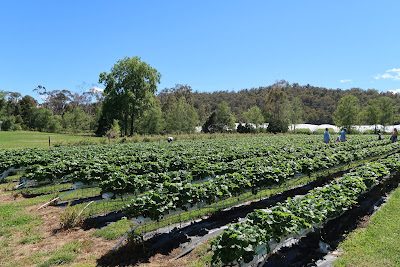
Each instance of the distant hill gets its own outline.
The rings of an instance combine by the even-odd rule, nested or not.
[[[389,92],[381,93],[373,89],[363,90],[359,88],[353,88],[348,90],[336,89],[329,89],[321,87],[316,87],[308,84],[304,86],[294,83],[290,87],[286,92],[289,97],[297,97],[302,100],[304,107],[305,114],[303,122],[313,124],[333,124],[332,116],[340,99],[347,94],[351,94],[357,97],[360,101],[360,105],[361,109],[367,106],[369,100],[378,98],[381,96],[386,96],[391,98],[395,101],[394,110],[395,117],[400,118],[400,98],[399,94]],[[196,91],[192,93],[192,102],[199,115],[200,121],[203,123],[220,102],[226,101],[229,105],[237,120],[241,121],[243,112],[255,105],[263,110],[265,105],[266,95],[272,86],[239,90],[238,92],[220,91],[209,93],[202,93]]]

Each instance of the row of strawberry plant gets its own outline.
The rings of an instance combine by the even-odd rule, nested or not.
[[[327,185],[323,187],[314,189],[306,195],[288,199],[284,202],[266,210],[257,210],[247,215],[247,221],[230,225],[224,232],[211,242],[213,253],[213,263],[218,265],[220,263],[227,264],[250,263],[257,255],[264,254],[269,254],[275,245],[292,235],[299,235],[308,229],[311,229],[324,223],[328,220],[336,217],[356,203],[357,198],[371,188],[391,172],[396,172],[400,171],[400,155],[396,154],[385,159],[362,166],[354,169],[349,173]]]
[[[81,160],[88,159],[98,160],[96,159],[106,160],[117,165],[123,165],[133,162],[154,162],[159,160],[175,158],[176,159],[190,157],[203,157],[209,162],[229,161],[238,158],[241,154],[243,157],[252,156],[258,156],[275,153],[273,147],[279,150],[284,143],[279,139],[262,139],[258,138],[249,140],[242,138],[237,139],[213,140],[184,141],[171,144],[159,143],[135,144],[105,145],[100,145],[80,147],[61,147],[41,149],[26,149],[0,150],[0,173],[12,167],[18,168],[36,164],[54,163],[62,161],[72,161],[78,158]]]
[[[291,177],[307,168],[313,171],[321,170],[338,165],[338,160],[345,152],[336,154],[332,155],[328,158],[317,158],[313,159],[305,158],[301,158],[297,160],[287,160],[280,158],[282,160],[271,161],[267,158],[262,158],[250,159],[234,166],[227,168],[214,169],[213,171],[208,173],[208,175],[218,175],[223,178],[228,174],[238,174],[246,178],[249,185],[246,189],[266,188],[265,187],[279,184]],[[155,173],[140,176],[134,175],[128,175],[116,172],[107,174],[104,180],[96,180],[100,183],[99,186],[103,192],[112,192],[117,194],[132,193],[137,191],[143,192],[150,188],[154,188],[154,186],[165,181],[174,183],[185,183],[189,185],[193,179],[193,169],[191,173],[185,171],[155,174]],[[346,152],[346,154],[354,154],[353,157],[346,157],[347,161],[341,161],[339,163],[348,162],[357,157],[361,160],[360,155],[364,155],[364,158],[372,156],[383,155],[393,150],[393,146],[399,147],[397,144],[387,146],[362,149],[358,151]],[[231,197],[228,193],[222,197]],[[79,181],[85,181],[85,176]],[[219,180],[214,179],[213,183]]]
[[[50,165],[48,169],[65,170],[64,172],[56,171],[53,175],[50,170],[45,172],[52,178],[62,178],[55,175],[70,174],[67,172],[77,169],[82,169],[88,166],[105,163],[109,165],[123,166],[136,163],[137,172],[142,174],[151,171],[172,171],[190,168],[198,162],[216,163],[221,162],[228,162],[239,159],[254,157],[272,156],[282,151],[291,154],[303,150],[314,153],[324,150],[325,145],[316,137],[295,137],[263,138],[259,138],[212,140],[208,140],[177,142],[172,145],[163,143],[141,144],[108,145],[80,147],[68,147],[44,149],[32,149],[0,150],[0,173],[12,167],[16,168],[25,167],[37,164],[41,166]],[[365,137],[361,138],[357,137],[350,141],[354,143],[361,142],[365,144]],[[28,168],[28,172],[36,170],[37,166]],[[149,162],[147,167],[141,167],[144,162]],[[340,143],[335,146],[340,148]]]
[[[186,162],[178,166],[174,158],[167,161],[135,163],[129,163],[123,166],[114,165],[109,161],[78,160],[68,161],[64,161],[45,166],[37,164],[30,166],[26,169],[26,174],[23,178],[31,179],[37,181],[59,179],[67,175],[71,175],[72,179],[87,183],[103,181],[107,180],[110,175],[119,176],[129,175],[136,179],[137,175],[141,175],[155,173],[162,173],[180,170],[190,170],[191,174],[193,180],[198,180],[210,176],[226,173],[233,173],[246,166],[256,166],[260,164],[251,159],[242,159],[226,162],[210,163],[203,158],[193,158],[186,161],[182,159],[177,160],[181,163]],[[304,153],[300,151],[287,154],[287,150],[275,151],[274,155],[257,158],[265,166],[267,161],[271,161],[270,167],[276,165],[276,162],[282,162],[287,160],[305,158],[300,164],[301,168],[300,172],[307,174],[315,169],[328,168],[338,164],[347,162],[359,157],[365,157],[360,152],[362,148],[369,147],[379,145],[382,146],[392,144],[387,142],[378,142],[373,146],[374,143],[368,142],[360,144],[332,147],[322,150],[317,158],[323,166],[317,168],[314,160],[309,158],[307,148]],[[358,154],[350,153],[346,153],[346,151],[353,151],[359,150]]]
[[[288,160],[282,155],[275,156],[274,158],[259,158],[243,160],[238,160],[228,163],[210,164],[208,175],[219,175],[231,173],[235,174],[239,174],[245,177],[249,186],[244,189],[255,191],[259,188],[264,188],[268,186],[277,185],[301,171],[314,171],[335,166],[335,164],[342,163],[342,159],[352,160],[355,156],[359,157],[363,155],[367,156],[384,154],[391,150],[397,143],[391,144],[387,146],[381,146],[356,150],[350,152],[340,151],[327,157],[328,156],[311,159],[298,157],[297,161],[293,160]],[[89,169],[84,169],[73,172],[70,178],[75,182],[82,182],[88,184],[98,184],[102,192],[111,192],[115,194],[140,193],[153,189],[156,185],[165,182],[190,184],[193,180],[197,180],[196,176],[197,168],[190,171],[180,171],[160,173],[156,173],[152,172],[144,175],[129,174],[129,171],[120,167],[104,164],[101,165],[94,165]],[[221,196],[220,192],[213,190],[217,194],[222,198],[230,197],[229,191]],[[36,174],[43,178],[47,178],[46,172],[37,172]],[[330,154],[330,148],[323,152]],[[41,169],[46,169],[45,167],[37,166]],[[60,171],[61,169],[54,168],[55,171]],[[163,205],[159,203],[155,205]],[[173,206],[171,208],[166,210],[171,210]]]
[[[234,160],[238,158],[243,158],[243,156],[252,157],[262,155],[272,156],[279,153],[278,148],[274,148],[273,143],[269,142],[267,148],[259,147],[260,149],[255,153],[248,154],[245,149],[242,148],[241,154],[236,151],[233,153],[224,153],[229,155],[225,157],[221,157],[222,152],[217,152],[215,147],[211,150],[203,151],[202,155],[198,155],[197,153],[193,153],[193,149],[187,149],[191,147],[198,147],[196,142],[187,144],[181,148],[186,153],[178,153],[162,150],[162,152],[151,158],[152,161],[147,161],[151,157],[141,157],[141,155],[131,156],[115,156],[109,151],[106,158],[102,155],[90,157],[83,157],[80,152],[76,156],[67,155],[61,160],[54,161],[46,165],[41,162],[27,167],[26,173],[30,174],[26,178],[39,181],[41,179],[59,179],[76,171],[81,170],[84,174],[85,171],[93,173],[92,177],[96,176],[98,168],[108,170],[104,165],[111,165],[124,168],[125,172],[139,175],[154,172],[164,172],[189,169],[195,166],[201,166],[201,162],[208,166],[209,163],[230,162],[226,159]],[[224,147],[223,151],[227,151],[225,142],[219,142],[221,143],[218,147]]]
[[[289,165],[285,168],[257,167],[248,167],[237,171],[237,172],[218,176],[214,179],[198,184],[192,184],[189,182],[168,182],[153,184],[154,189],[148,192],[143,195],[133,199],[125,206],[126,214],[132,217],[142,216],[157,220],[164,215],[179,209],[186,209],[198,203],[205,203],[210,204],[217,201],[241,194],[250,190],[254,193],[260,188],[281,184],[291,176],[293,169],[296,165]],[[127,177],[114,177],[98,185],[104,190],[109,190],[109,192],[126,193],[125,188],[133,189],[137,180],[124,179]],[[379,155],[387,153],[389,147],[383,147],[379,148],[368,148],[369,155]]]

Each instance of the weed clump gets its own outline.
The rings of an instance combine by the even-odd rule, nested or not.
[[[60,225],[61,229],[65,230],[70,229],[75,227],[79,227],[83,225],[84,218],[81,217],[81,214],[78,213],[80,212],[77,208],[69,206],[71,205],[70,204],[69,202],[67,206],[64,211],[64,212],[61,213],[60,218]]]

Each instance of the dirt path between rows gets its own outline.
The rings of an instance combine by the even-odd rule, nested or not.
[[[26,261],[26,259],[31,257],[38,253],[48,253],[60,248],[65,244],[77,241],[83,244],[82,248],[79,250],[78,257],[72,264],[85,263],[85,266],[99,266],[98,260],[106,255],[113,255],[111,251],[119,240],[107,240],[93,236],[94,229],[84,230],[78,227],[67,230],[60,229],[60,215],[63,211],[60,207],[50,206],[37,210],[43,203],[26,207],[25,210],[31,215],[40,217],[42,223],[33,229],[34,233],[43,237],[42,242],[31,244],[22,244],[17,241],[25,236],[25,232],[13,233],[13,240],[8,246],[11,250],[7,258],[12,260],[13,263],[17,265]],[[152,255],[144,262],[139,262],[135,265],[144,266],[187,266],[192,257],[191,255],[180,260],[172,260],[183,251],[178,248],[167,255],[159,254]],[[2,205],[26,200],[20,195],[13,195],[12,192],[0,192],[0,202]],[[135,252],[127,250],[123,257],[129,258]],[[22,264],[25,266],[36,266],[36,264],[30,265]],[[47,256],[42,262],[51,257]],[[120,266],[118,264],[113,266]]]
[[[24,237],[25,233],[19,232],[13,233],[13,239],[8,246],[11,252],[7,257],[15,263],[21,262],[25,259],[31,257],[39,252],[44,253],[53,251],[60,248],[65,244],[70,243],[75,241],[82,242],[83,245],[79,252],[79,255],[75,262],[80,262],[85,261],[94,265],[96,265],[96,260],[109,251],[114,246],[116,242],[115,240],[109,241],[99,238],[94,237],[92,234],[94,230],[85,231],[80,228],[76,228],[68,230],[60,230],[60,215],[62,211],[60,208],[51,206],[38,210],[37,210],[42,204],[29,206],[24,209],[33,216],[39,216],[41,219],[41,224],[37,227],[33,227],[30,234],[40,235],[43,239],[42,241],[32,244],[22,244],[17,241]],[[0,203],[5,204],[12,203],[16,201],[22,201],[25,199],[19,195],[14,197],[11,192],[4,192],[0,194]]]

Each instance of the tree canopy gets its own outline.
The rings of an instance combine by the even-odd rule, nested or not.
[[[129,129],[132,136],[134,132],[134,121],[138,119],[144,112],[143,108],[149,103],[157,90],[157,86],[160,82],[161,74],[154,68],[145,62],[141,61],[141,57],[126,57],[118,61],[111,69],[109,73],[104,72],[100,74],[99,82],[105,84],[102,119],[97,132],[102,135],[110,126],[113,120],[117,119],[122,122],[122,128],[126,136]]]
[[[335,123],[337,126],[341,126],[349,129],[350,130],[352,126],[356,125],[358,121],[359,105],[359,101],[355,96],[351,95],[347,95],[340,99],[336,110],[334,113],[334,119]]]

